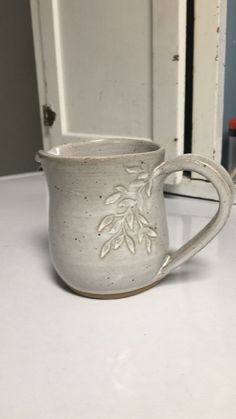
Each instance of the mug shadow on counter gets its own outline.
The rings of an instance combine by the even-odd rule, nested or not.
[[[208,264],[206,260],[197,255],[182,265],[175,271],[169,274],[158,283],[157,286],[173,285],[186,283],[188,281],[193,282],[197,281],[201,281],[207,279]],[[48,236],[47,232],[41,232],[41,231],[34,234],[33,239],[34,245],[38,248],[43,259],[41,263],[44,263],[48,278],[57,286],[66,291],[72,294],[76,295],[64,282],[55,270],[50,259],[49,249]],[[196,277],[195,272],[199,273]]]

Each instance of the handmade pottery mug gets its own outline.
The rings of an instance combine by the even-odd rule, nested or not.
[[[209,159],[198,155],[186,154],[169,161],[164,161],[164,149],[150,140],[134,138],[120,138],[104,139],[83,139],[78,143],[67,144],[56,147],[47,152],[39,150],[37,157],[43,166],[47,179],[50,198],[49,225],[49,240],[51,257],[56,271],[70,288],[82,295],[98,298],[116,298],[131,295],[150,288],[175,268],[195,254],[214,238],[227,221],[231,209],[233,197],[233,185],[230,177],[223,167]],[[163,182],[168,175],[181,170],[197,172],[205,177],[214,185],[219,197],[219,207],[216,215],[196,236],[178,250],[170,254],[168,247],[168,229],[163,194]]]

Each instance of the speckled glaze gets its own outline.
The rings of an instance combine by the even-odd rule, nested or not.
[[[38,151],[38,157],[46,174],[50,196],[49,229],[50,252],[54,267],[62,279],[75,291],[83,295],[100,298],[115,298],[134,294],[152,286],[173,269],[195,254],[211,240],[226,223],[232,204],[232,182],[226,171],[216,163],[203,157],[194,155],[183,155],[172,161],[164,162],[164,149],[146,139],[114,138],[112,139],[85,139],[77,143],[63,145],[52,149],[48,152]],[[169,254],[168,233],[163,194],[163,180],[171,173],[179,170],[193,170],[207,177],[214,185],[219,195],[220,203],[217,215],[195,238],[173,254]]]

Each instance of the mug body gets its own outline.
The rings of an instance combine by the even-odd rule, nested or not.
[[[154,168],[164,161],[164,150],[151,141],[135,139],[116,139],[104,140],[100,139],[56,147],[48,152],[40,151],[39,156],[47,177],[50,199],[49,224],[49,240],[51,257],[55,268],[62,279],[74,290],[84,295],[105,298],[129,295],[149,287],[155,282],[155,278],[166,257],[168,249],[168,234],[162,187],[158,180],[158,176],[153,179],[151,175]]]

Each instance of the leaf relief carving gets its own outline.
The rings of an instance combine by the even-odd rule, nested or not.
[[[138,166],[126,167],[126,172],[133,176],[136,175],[136,178],[132,179],[127,186],[119,185],[114,186],[113,191],[105,200],[105,205],[115,206],[114,212],[107,215],[99,222],[97,229],[98,231],[111,236],[102,246],[100,253],[100,258],[105,258],[111,251],[115,251],[125,245],[131,254],[136,254],[137,244],[141,245],[144,244],[147,254],[152,252],[153,243],[152,242],[158,235],[157,231],[152,227],[145,213],[145,202],[151,197],[152,191],[152,175],[141,164]]]

